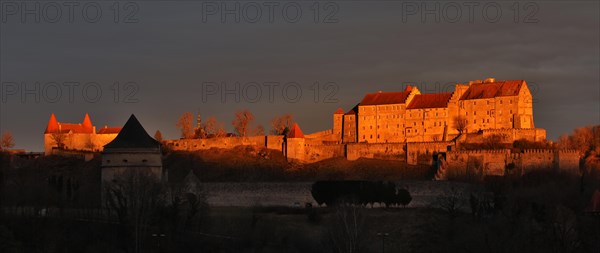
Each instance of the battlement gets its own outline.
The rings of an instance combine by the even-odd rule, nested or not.
[[[486,154],[506,154],[510,153],[510,150],[508,149],[499,149],[495,150],[462,150],[452,151],[448,151],[447,154],[456,154],[460,155],[464,154],[468,155],[473,154],[477,155]]]
[[[579,155],[579,151],[578,150],[570,149],[562,149],[558,150],[559,153],[566,154],[575,154]]]
[[[554,154],[555,152],[555,150],[551,149],[526,149],[521,153],[530,154]]]

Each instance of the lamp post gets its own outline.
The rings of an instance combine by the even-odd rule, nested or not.
[[[385,240],[387,236],[388,238],[389,234],[390,233],[377,233],[377,236],[380,237],[381,237],[382,241],[382,251],[380,252],[385,253]]]

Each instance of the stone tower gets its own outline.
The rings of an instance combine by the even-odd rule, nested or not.
[[[332,130],[335,137],[335,140],[340,141],[342,140],[343,128],[343,118],[345,113],[343,109],[339,108],[334,112],[333,117],[333,128]]]
[[[166,180],[166,175],[163,174],[162,163],[161,144],[147,134],[145,130],[134,115],[132,115],[114,140],[104,146],[104,150],[102,154],[101,171],[102,184],[110,183],[119,176],[129,172],[139,172],[146,173],[154,177],[158,180]]]

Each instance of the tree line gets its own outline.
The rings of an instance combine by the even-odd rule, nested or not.
[[[374,203],[385,204],[385,207],[401,205],[405,207],[411,202],[412,198],[407,189],[396,187],[395,183],[378,181],[377,182],[367,181],[317,181],[312,186],[311,193],[315,201],[320,205],[325,204],[328,206],[333,206],[340,204],[373,205]]]
[[[186,112],[181,115],[176,124],[181,133],[181,138],[186,139],[193,139],[214,138],[230,136],[237,136],[241,137],[265,135],[265,129],[263,125],[259,124],[255,125],[255,117],[251,111],[247,110],[238,110],[235,114],[231,124],[234,130],[233,134],[226,131],[225,124],[213,116],[209,116],[203,121],[199,113],[196,118],[196,126],[194,126],[194,115],[190,112]],[[270,134],[279,135],[283,134],[295,124],[294,119],[292,114],[284,114],[273,118],[270,122],[271,127]],[[162,134],[158,130],[155,135],[155,138],[162,139]]]

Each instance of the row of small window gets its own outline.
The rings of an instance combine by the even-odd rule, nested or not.
[[[488,111],[490,110],[486,111],[486,115],[490,115],[492,114],[493,116],[493,111]],[[477,115],[477,111],[473,111],[473,115]],[[500,109],[499,111],[499,115],[502,115],[502,111]],[[510,109],[509,114],[513,114],[513,110],[511,110]],[[469,112],[467,111],[465,112],[468,117],[469,113]]]
[[[433,125],[434,127],[439,126],[446,126],[446,121],[436,121],[438,122],[433,122]],[[416,126],[417,124],[417,122],[413,122],[413,126]],[[397,123],[396,128],[400,128],[400,125],[398,124]],[[366,130],[366,127],[364,126],[363,125],[362,130]],[[371,129],[373,129],[373,126],[371,125],[368,127]],[[389,126],[390,125],[386,124],[386,128],[389,128]],[[402,128],[406,127],[404,123],[402,126]],[[378,124],[377,129],[380,129],[380,127]],[[421,122],[421,125],[424,125],[424,122]]]
[[[127,159],[123,159],[122,162],[124,163],[128,163],[128,160]],[[143,159],[142,162],[145,163],[147,162],[147,159]],[[106,163],[111,163],[111,160],[106,160]]]
[[[499,104],[503,104],[503,99],[499,99],[498,102],[499,100]],[[490,105],[490,100],[488,100],[490,99],[486,100],[486,104],[489,105]],[[509,99],[509,104],[513,104],[513,100],[511,99]],[[473,101],[473,105],[477,105],[477,101]]]

